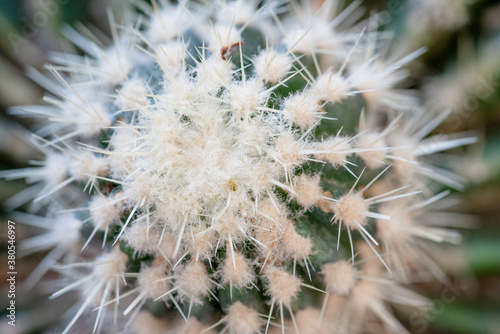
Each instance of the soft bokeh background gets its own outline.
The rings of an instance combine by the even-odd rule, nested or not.
[[[413,49],[427,44],[428,52],[411,65],[415,74],[410,85],[421,90],[429,108],[438,110],[450,107],[454,109],[451,119],[442,125],[441,131],[454,132],[476,129],[481,143],[467,149],[467,158],[456,166],[469,183],[463,195],[462,212],[478,216],[478,224],[473,228],[464,231],[464,247],[446,249],[445,265],[451,278],[452,286],[446,287],[439,284],[421,284],[417,288],[435,302],[434,312],[428,318],[416,317],[409,320],[414,333],[500,333],[500,98],[500,2],[492,0],[364,0],[365,6],[379,13],[379,21],[397,32],[395,43],[406,43]],[[51,51],[73,49],[61,36],[59,31],[64,24],[75,26],[84,25],[93,31],[109,36],[105,9],[111,5],[119,12],[119,1],[97,0],[0,0],[0,169],[24,168],[37,153],[27,141],[28,129],[34,122],[29,119],[16,117],[8,113],[8,106],[39,104],[44,91],[23,74],[29,65],[41,70]],[[2,205],[0,211],[0,239],[1,245],[0,268],[0,333],[39,333],[49,330],[58,319],[72,304],[71,300],[47,301],[50,282],[39,291],[26,292],[22,290],[21,282],[45,254],[18,259],[17,327],[15,331],[5,324],[6,290],[6,223],[12,214]],[[0,202],[4,202],[24,187],[24,182],[7,182],[0,179]],[[31,230],[18,226],[17,241],[30,234]],[[437,3],[444,3],[441,12]],[[49,280],[56,276],[48,275]]]

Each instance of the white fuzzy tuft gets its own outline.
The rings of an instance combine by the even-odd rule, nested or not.
[[[260,318],[258,313],[253,309],[244,305],[240,302],[236,302],[231,305],[227,314],[227,319],[226,321],[230,334],[255,334],[260,333],[260,329],[263,321]]]
[[[321,272],[323,275],[326,286],[329,293],[340,296],[345,296],[350,293],[355,285],[356,281],[356,276],[357,272],[355,268],[349,263],[344,261],[338,261],[334,263],[329,263],[324,265]]]
[[[275,299],[278,304],[282,304],[286,306],[290,306],[292,301],[298,294],[300,290],[301,280],[298,278],[296,278],[291,274],[283,270],[272,266],[270,266],[265,269],[264,275],[267,281],[267,291],[273,299]]]
[[[335,219],[343,223],[352,228],[356,228],[356,222],[364,226],[367,222],[367,217],[361,213],[368,212],[369,207],[364,198],[361,192],[353,192],[339,198],[337,201],[332,203],[331,205],[335,214]]]
[[[303,174],[295,178],[294,183],[295,198],[299,204],[306,210],[307,210],[316,205],[321,200],[323,195],[323,191],[320,184],[321,180],[320,175],[310,176]]]
[[[259,53],[254,60],[256,74],[263,80],[271,83],[275,83],[279,81],[285,77],[290,70],[292,66],[293,61],[290,56],[278,52],[274,50],[266,50]]]
[[[208,295],[211,288],[212,284],[208,276],[208,273],[203,263],[193,261],[176,270],[176,284],[180,289],[181,292],[180,297],[184,299],[191,300],[196,304],[202,304],[202,298]]]

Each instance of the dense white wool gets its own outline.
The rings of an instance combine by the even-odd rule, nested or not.
[[[362,151],[356,152],[356,155],[360,157],[368,168],[372,169],[376,169],[381,167],[385,164],[387,151],[387,145],[383,135],[379,133],[375,132],[367,132],[362,134],[356,138],[356,147],[367,151]]]
[[[264,276],[267,282],[267,293],[279,304],[289,307],[292,301],[298,294],[300,290],[301,280],[290,273],[284,270],[274,266],[267,266],[264,272]]]
[[[230,86],[229,90],[231,94],[228,98],[234,111],[235,116],[241,118],[246,118],[258,112],[258,108],[261,107],[269,96],[263,89],[264,87],[262,81],[256,80],[250,80],[243,83],[237,83]]]
[[[114,225],[119,223],[124,210],[123,206],[123,202],[119,199],[123,197],[123,193],[118,193],[113,196],[109,197],[101,195],[95,195],[89,203],[90,216],[91,216],[93,225],[101,231],[103,231]]]
[[[169,324],[162,319],[158,318],[154,316],[148,311],[140,311],[135,317],[131,325],[133,333],[138,334],[165,334],[170,328]]]
[[[270,162],[258,162],[253,165],[252,172],[247,175],[248,186],[253,192],[257,194],[267,193],[273,188],[273,184],[269,180],[280,178],[278,176],[281,171],[277,171],[274,167]],[[260,149],[259,143],[255,143],[256,149]],[[250,138],[260,142],[261,142],[261,139],[257,138]],[[260,144],[265,145],[263,142]]]
[[[77,113],[77,129],[83,135],[81,136],[89,137],[97,135],[101,130],[110,126],[111,124],[111,118],[106,107],[103,103],[97,102],[88,105],[82,110]]]
[[[259,228],[255,232],[255,236],[257,240],[266,246],[266,248],[263,247],[259,248],[259,260],[262,264],[262,267],[264,267],[268,264],[273,263],[282,263],[285,258],[282,248],[278,242],[282,235],[282,232],[273,224],[269,224],[268,228],[264,227]]]
[[[291,223],[287,217],[291,214],[288,208],[274,197],[269,197],[260,202],[258,209],[259,213],[257,223],[263,227],[268,226],[273,226],[272,230],[274,231],[277,230],[276,226],[286,226]]]
[[[207,229],[200,226],[192,229],[190,234],[185,237],[186,250],[196,261],[210,259],[213,255],[218,241],[218,237],[217,232],[213,229]],[[171,252],[166,253],[173,255],[173,248]],[[175,246],[175,242],[173,242],[171,246]]]
[[[276,160],[287,167],[289,172],[293,171],[293,169],[304,162],[306,157],[306,156],[300,152],[304,150],[309,146],[304,142],[296,139],[296,138],[292,132],[284,132],[276,139],[276,143],[274,149],[273,155]]]
[[[248,229],[248,222],[243,218],[239,216],[232,214],[225,214],[215,223],[214,228],[218,235],[218,239],[222,242],[232,240],[232,242],[237,243],[242,242]]]
[[[314,157],[319,160],[325,161],[331,164],[333,167],[346,166],[347,156],[351,154],[348,152],[352,149],[351,140],[349,137],[336,135],[338,136],[328,138],[321,141],[322,142],[315,143],[314,149],[322,153],[315,153]]]
[[[224,259],[220,273],[222,279],[222,283],[226,285],[230,284],[231,287],[240,288],[244,287],[249,286],[254,279],[254,275],[251,262],[239,251],[230,252],[229,245],[226,249],[226,258]]]
[[[150,253],[157,249],[158,242],[155,237],[157,237],[157,234],[153,233],[149,230],[147,225],[139,222],[132,222],[130,228],[127,228],[124,234],[124,238],[131,247],[135,250],[139,252],[143,252]]]
[[[258,312],[255,310],[242,304],[241,302],[237,301],[231,305],[227,313],[227,317],[225,321],[228,333],[233,334],[256,334],[261,333],[260,330],[262,326],[263,322]]]
[[[298,93],[288,96],[283,103],[283,112],[286,118],[304,130],[306,130],[310,128],[317,122],[321,115],[320,106],[318,98],[308,91],[304,93]]]
[[[129,110],[134,110],[142,106],[147,106],[149,103],[148,92],[145,84],[142,80],[138,78],[134,78],[126,81],[122,83],[121,87],[118,92],[118,95],[115,101],[117,106],[122,109]]]
[[[158,226],[156,222],[152,228],[150,223],[150,228],[148,231],[148,237],[151,244],[155,246],[151,251],[157,256],[163,258],[171,262],[175,260],[178,255],[179,254],[175,254],[176,248],[176,244],[178,239],[178,235],[173,233],[162,230]],[[183,254],[185,250],[184,247],[179,247],[178,253]]]
[[[229,59],[224,60],[219,53],[214,53],[203,60],[196,68],[200,90],[210,94],[217,94],[218,90],[227,85],[231,81],[235,66]]]
[[[293,61],[291,57],[285,53],[281,53],[272,49],[262,50],[255,58],[254,61],[256,75],[263,80],[271,83],[275,83],[283,79],[287,75],[290,70],[292,66]]]
[[[312,90],[313,93],[317,95],[319,99],[333,103],[337,103],[342,101],[350,95],[351,86],[347,80],[338,73],[334,73],[332,68],[330,70],[319,76],[314,83]]]
[[[301,174],[300,176],[294,178],[293,182],[295,194],[294,197],[301,206],[306,210],[310,209],[311,207],[316,206],[318,202],[322,199],[323,195],[323,191],[320,184],[321,183],[321,179],[320,175],[309,176],[305,174]]]
[[[154,149],[161,158],[170,156],[182,138],[182,125],[176,116],[176,115],[171,112],[170,107],[164,111],[160,110],[153,110],[153,119],[145,118],[141,124],[148,128],[145,132],[149,137],[151,141],[145,142],[149,144],[151,149]],[[144,140],[137,141],[136,147],[145,144]],[[170,100],[170,102],[176,105],[177,100]],[[137,164],[142,163],[142,160],[137,159]],[[135,151],[133,147],[132,152]],[[178,97],[182,98],[184,97],[180,96]]]
[[[354,268],[350,262],[346,262],[341,260],[334,263],[328,263],[323,266],[321,272],[324,277],[324,282],[325,282],[328,293],[340,296],[346,296],[355,287],[357,270]]]
[[[163,114],[164,117],[173,116],[169,113],[175,112],[177,107],[182,110],[188,107],[193,107],[193,103],[196,97],[194,92],[195,84],[184,71],[182,71],[176,75],[169,72],[164,84],[165,86],[164,97],[165,101],[165,105],[159,105],[160,109],[155,112],[168,111],[167,113]],[[157,121],[161,121],[159,118]]]
[[[175,270],[176,281],[176,287],[179,287],[179,298],[183,301],[191,301],[196,304],[202,304],[202,298],[208,295],[210,290],[212,287],[212,283],[208,276],[207,270],[204,264],[200,261],[192,261]]]
[[[239,134],[238,138],[241,145],[247,146],[246,149],[255,151],[255,153],[260,154],[267,149],[268,145],[268,140],[271,134],[270,133],[271,129],[266,123],[264,119],[260,120],[261,121],[253,120],[251,121],[247,119],[242,122],[240,127],[238,128]],[[260,162],[256,162],[260,168],[258,169],[263,169],[267,170],[271,168],[269,164],[264,161]],[[265,171],[268,173],[271,171]]]
[[[161,184],[158,182],[160,178],[156,175],[152,175],[140,174],[138,176],[123,186],[124,191],[124,195],[128,198],[130,202],[139,204],[144,201],[150,203],[153,201],[156,195],[160,190]]]
[[[259,248],[259,252],[261,257],[261,262],[272,263],[282,261],[284,260],[283,250],[278,241],[280,240],[283,234],[283,229],[292,222],[286,218],[288,213],[282,205],[277,206],[280,211],[278,212],[271,200],[267,199],[259,208],[259,212],[261,212],[261,217],[256,222],[258,226],[255,230],[255,236],[258,241],[266,246],[266,248],[262,247]]]
[[[365,200],[361,192],[355,191],[347,194],[341,197],[331,204],[333,211],[335,214],[335,220],[340,221],[347,226],[351,228],[357,228],[357,223],[362,225],[366,225],[367,221],[367,216],[361,213],[369,211],[369,205]]]
[[[213,220],[215,229],[221,238],[236,242],[245,236],[247,222],[242,220],[237,224],[223,224],[226,214],[241,212],[241,217],[247,219],[259,214],[254,211],[254,201],[269,195],[275,186],[288,187],[282,182],[307,156],[299,151],[309,147],[304,140],[288,140],[299,135],[288,131],[275,140],[275,133],[282,130],[278,117],[262,113],[262,108],[271,91],[264,92],[262,82],[252,79],[237,84],[232,78],[228,81],[213,71],[209,71],[203,61],[195,69],[196,77],[190,78],[186,73],[176,76],[181,80],[171,80],[166,84],[167,102],[151,106],[140,115],[140,132],[144,134],[138,141],[130,140],[135,145],[131,152],[135,157],[128,168],[133,171],[133,177],[128,177],[123,187],[132,204],[146,202],[164,208],[167,219],[160,220],[162,224],[175,224],[169,228],[176,231],[190,232],[196,222],[195,216],[204,215]],[[209,82],[215,78],[228,93],[219,97],[205,88],[203,82]],[[204,244],[201,251],[191,248],[188,252],[197,258],[208,256],[209,242]],[[116,152],[119,157],[130,158],[131,154],[127,152]],[[177,113],[187,116],[188,121],[181,119]],[[226,68],[227,62],[217,60]],[[183,82],[190,83],[187,89]],[[182,222],[187,215],[187,222]]]
[[[165,294],[170,290],[172,285],[171,282],[170,277],[166,275],[166,268],[164,264],[158,262],[154,263],[149,267],[144,266],[141,270],[138,277],[138,285],[140,294],[144,294],[145,298],[149,298],[155,300],[160,297],[164,299],[169,298]]]
[[[100,282],[111,285],[111,287],[122,286],[124,283],[122,276],[126,269],[126,265],[128,261],[128,256],[120,250],[119,246],[115,246],[110,252],[103,255],[96,259],[97,264],[93,267],[93,271],[92,275]]]

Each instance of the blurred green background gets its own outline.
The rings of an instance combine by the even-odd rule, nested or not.
[[[457,110],[451,119],[442,125],[443,131],[464,131],[476,129],[482,143],[468,149],[467,158],[458,169],[470,182],[463,196],[462,212],[479,216],[479,223],[476,228],[464,231],[464,247],[448,250],[447,269],[453,283],[451,288],[437,284],[421,284],[416,289],[434,301],[434,312],[427,318],[410,319],[412,331],[420,333],[500,333],[500,88],[500,1],[469,1],[466,11],[468,18],[465,22],[451,29],[444,29],[424,21],[411,21],[415,1],[364,0],[369,13],[373,10],[380,13],[379,17],[386,27],[397,31],[396,43],[405,42],[415,49],[423,45],[429,46],[429,51],[411,66],[415,75],[410,83],[411,87],[432,92],[426,99],[436,108],[450,100],[446,88],[450,88],[453,103]],[[106,9],[109,5],[119,11],[119,1],[99,0],[0,0],[0,169],[22,168],[37,154],[25,139],[34,120],[12,116],[8,112],[8,106],[39,104],[44,91],[24,75],[27,65],[41,70],[51,50],[71,50],[60,34],[61,25],[68,24],[74,26],[84,25],[109,36],[109,28],[106,23]],[[59,303],[50,303],[44,294],[24,294],[20,291],[19,303],[21,318],[19,332],[36,333],[48,328],[58,319],[47,315],[63,313],[66,306]],[[24,183],[0,181],[0,201],[4,201],[23,188]],[[5,268],[6,252],[5,223],[10,215],[2,205],[1,218],[1,268]],[[25,276],[44,255],[40,254],[19,261],[19,279]],[[2,309],[4,305],[6,269],[0,272]],[[10,331],[1,320],[0,332]],[[20,228],[18,236],[20,241],[26,232]],[[433,90],[433,83],[443,91]],[[36,319],[29,315],[37,311]]]

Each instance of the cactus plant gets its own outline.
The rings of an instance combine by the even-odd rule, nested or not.
[[[81,54],[55,54],[48,67],[49,77],[32,69],[29,75],[46,89],[45,105],[17,107],[16,112],[41,119],[33,141],[46,157],[31,168],[1,172],[8,179],[24,178],[34,184],[29,193],[21,193],[13,203],[17,207],[32,200],[25,218],[48,228],[50,232],[24,242],[33,251],[55,248],[28,281],[33,286],[55,262],[61,262],[55,269],[74,280],[51,296],[58,297],[76,289],[83,296],[73,317],[66,323],[62,333],[70,332],[86,313],[95,317],[93,332],[119,330],[131,323],[138,333],[272,333],[356,333],[379,327],[393,333],[407,332],[389,307],[400,305],[426,309],[428,301],[405,285],[426,273],[443,282],[447,280],[429,250],[442,243],[460,242],[453,215],[448,216],[437,203],[463,184],[436,153],[476,142],[475,136],[433,133],[450,112],[427,112],[404,82],[410,76],[404,67],[421,55],[425,48],[405,53],[388,48],[387,35],[356,1],[341,10],[338,1],[265,2],[241,0],[202,4],[191,2],[148,4],[139,0],[117,21],[109,11],[112,42],[105,46],[88,30],[65,29],[66,37],[81,50]]]

